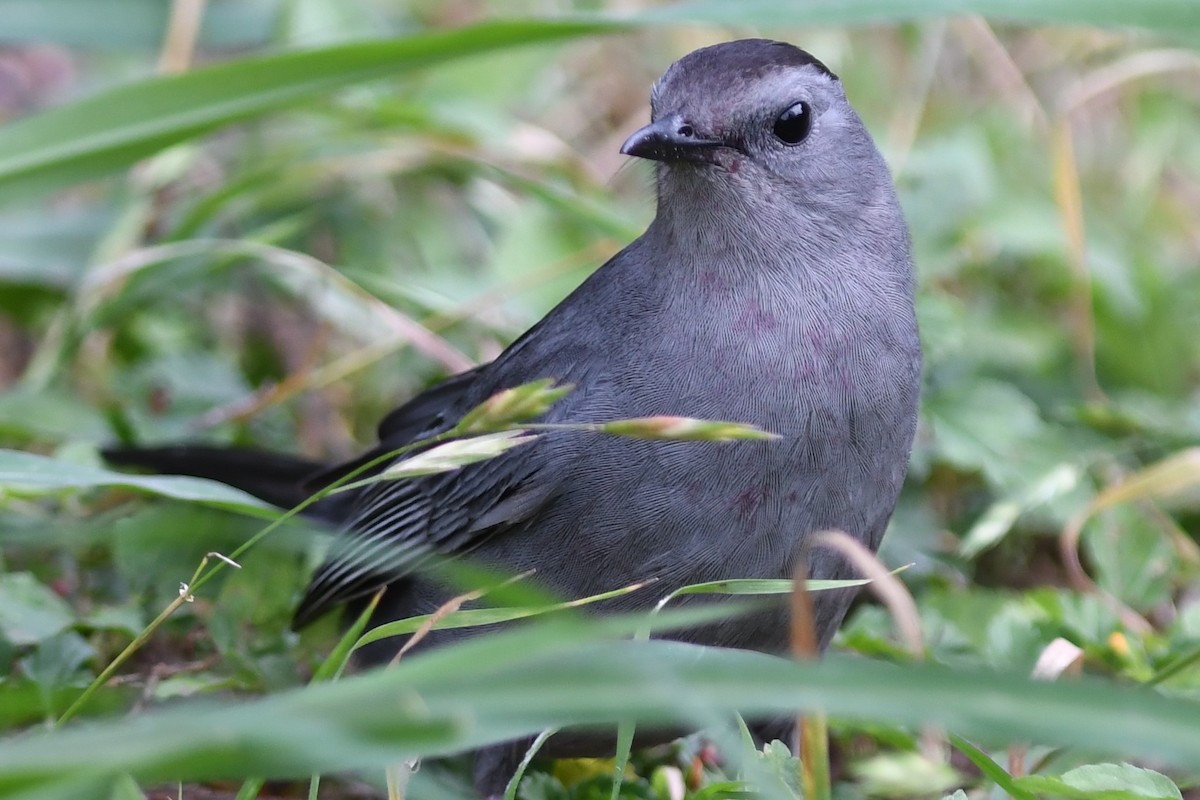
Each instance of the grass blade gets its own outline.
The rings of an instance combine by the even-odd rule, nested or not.
[[[598,20],[545,20],[541,21],[493,21],[454,30],[423,33],[397,39],[362,42],[241,59],[176,75],[157,77],[105,91],[88,98],[10,124],[0,129],[0,194],[59,187],[124,168],[162,148],[228,124],[319,96],[345,86],[423,68],[469,56],[520,45],[557,41],[617,28],[617,23]]]

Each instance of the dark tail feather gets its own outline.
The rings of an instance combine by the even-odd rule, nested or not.
[[[101,450],[105,460],[115,465],[140,468],[163,474],[177,474],[212,479],[242,490],[264,501],[283,508],[294,507],[311,496],[312,491],[305,488],[306,479],[327,469],[328,465],[291,456],[267,451],[196,445],[175,445],[149,448],[115,447]],[[341,521],[346,495],[334,495],[315,504],[305,511],[307,516],[335,523]]]

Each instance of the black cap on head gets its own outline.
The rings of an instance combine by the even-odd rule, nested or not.
[[[714,45],[699,49],[681,59],[678,63],[681,68],[692,69],[700,65],[707,71],[753,79],[770,69],[812,66],[836,81],[837,76],[821,61],[809,53],[787,42],[764,39],[745,39]]]
[[[679,77],[686,76],[687,83],[711,87],[714,83],[752,83],[771,70],[811,66],[834,81],[839,79],[824,63],[809,53],[789,43],[765,39],[744,39],[710,46],[696,50],[675,62],[655,87],[655,96]]]

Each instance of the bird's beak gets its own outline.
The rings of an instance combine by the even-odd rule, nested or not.
[[[620,150],[621,154],[658,161],[712,162],[712,152],[725,144],[721,139],[701,137],[692,126],[678,115],[671,115],[653,122],[635,132],[625,141]]]

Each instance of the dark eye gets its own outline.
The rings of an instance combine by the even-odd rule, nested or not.
[[[812,116],[810,104],[804,102],[798,102],[782,113],[774,123],[773,132],[776,137],[783,142],[790,145],[800,144],[808,135],[812,125]]]

